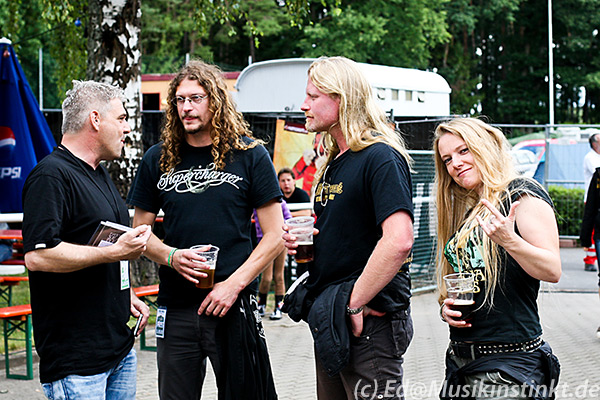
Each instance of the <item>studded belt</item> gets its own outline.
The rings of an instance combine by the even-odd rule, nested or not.
[[[475,359],[484,356],[504,353],[527,352],[531,352],[538,349],[543,343],[541,336],[529,341],[520,343],[472,343],[451,341],[449,347],[451,354],[463,358],[470,358]]]

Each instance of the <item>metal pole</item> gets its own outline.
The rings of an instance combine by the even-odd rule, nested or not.
[[[550,133],[550,129],[552,129],[552,125],[547,125],[545,129],[545,140],[544,163],[544,169],[543,186],[544,186],[547,191],[548,189],[549,167],[549,162],[550,158],[549,155]]]
[[[553,74],[554,76],[553,67],[553,42],[552,19],[552,0],[548,0],[548,44],[549,48],[548,52],[549,60],[549,123],[553,130],[554,120],[554,81]]]
[[[38,83],[39,91],[39,107],[43,112],[43,49],[39,47],[39,85]]]

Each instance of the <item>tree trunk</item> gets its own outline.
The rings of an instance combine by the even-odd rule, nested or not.
[[[132,130],[126,137],[124,156],[120,159],[107,163],[107,167],[121,195],[125,197],[129,189],[133,178],[143,154],[141,124],[140,98],[141,94],[141,78],[140,71],[141,55],[140,42],[141,20],[141,0],[89,0],[90,28],[88,35],[88,56],[87,79],[108,83],[123,88],[127,98],[125,106],[128,113],[128,121]]]
[[[122,197],[125,198],[143,154],[141,111],[141,55],[140,42],[141,20],[141,0],[89,0],[90,28],[88,34],[88,56],[87,79],[106,83],[123,88],[127,99],[125,106],[128,113],[128,121],[132,130],[126,137],[123,157],[105,164]],[[131,262],[131,277],[133,286],[152,284],[158,281],[158,265],[144,257]]]

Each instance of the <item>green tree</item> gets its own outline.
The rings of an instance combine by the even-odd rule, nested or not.
[[[600,97],[598,75],[600,68],[600,63],[598,29],[600,25],[599,0],[561,0],[554,3],[554,31],[556,84],[557,82],[556,117],[557,121],[576,123],[582,122],[591,123],[600,123]],[[585,98],[583,104],[580,104],[582,92],[584,87]]]
[[[512,29],[520,0],[454,0],[446,4],[447,21],[452,39],[436,48],[432,63],[448,81],[452,89],[451,98],[451,111],[456,114],[468,114],[487,113],[495,119],[496,105],[502,102],[497,84],[498,75],[506,73],[499,64],[499,59],[503,53],[512,54],[505,48],[502,33]]]
[[[322,10],[314,24],[305,28],[305,38],[300,41],[299,46],[305,56],[313,57],[323,55],[343,55],[361,62],[417,68],[426,68],[429,64],[432,48],[451,39],[446,28],[446,13],[443,6],[446,1],[422,0],[367,0],[365,1],[347,1],[338,9],[326,12]]]
[[[206,43],[206,35],[202,35],[196,28],[196,24],[194,20],[195,2],[191,0],[154,0],[142,2],[142,34],[141,38],[143,51],[142,60],[142,73],[171,73],[178,69],[184,64],[186,53],[195,58],[199,58],[209,61],[214,61],[212,49]]]

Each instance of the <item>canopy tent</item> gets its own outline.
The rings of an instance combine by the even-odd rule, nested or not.
[[[3,37],[0,41],[0,212],[6,213],[17,212],[22,212],[21,192],[26,178],[37,162],[50,153],[56,144],[49,127],[28,83],[9,40]]]

